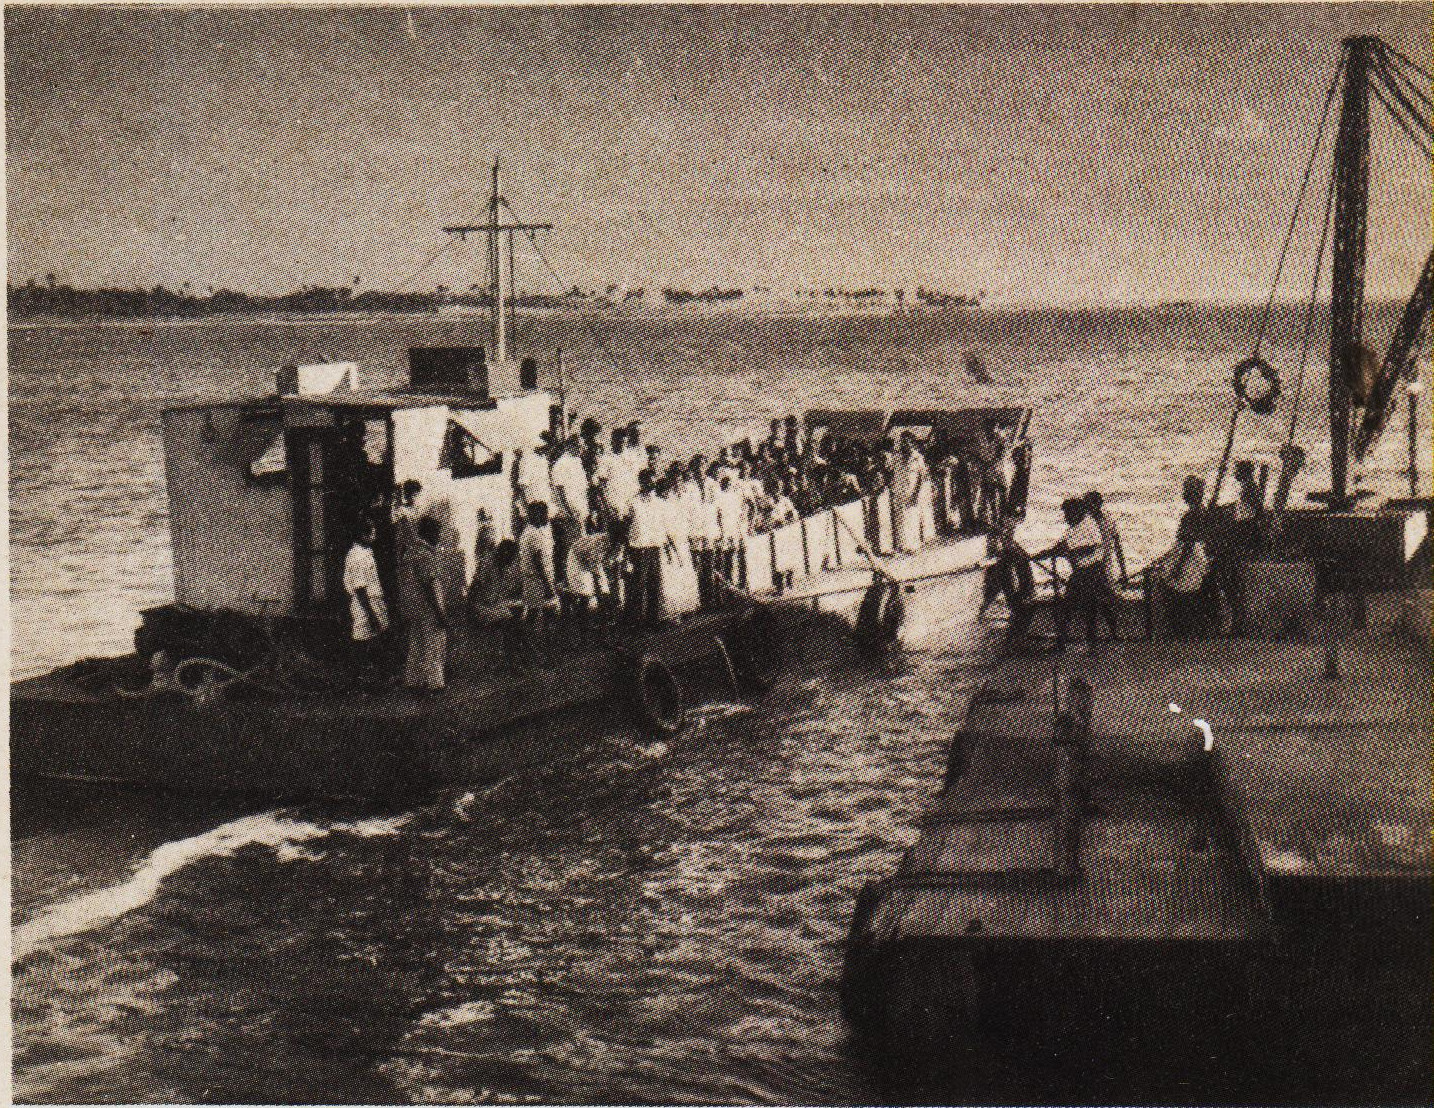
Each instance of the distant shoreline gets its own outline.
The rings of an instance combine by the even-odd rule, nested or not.
[[[162,315],[44,314],[10,315],[7,321],[10,329],[54,329],[99,326],[135,329],[162,327],[192,327],[216,324],[259,323],[277,326],[306,326],[381,321],[488,322],[486,310],[451,312],[427,309],[411,311],[272,312],[266,311]],[[959,316],[1012,310],[1006,307],[918,308],[897,309],[889,305],[810,305],[790,303],[753,302],[672,306],[550,307],[518,307],[518,317],[676,320],[725,316],[742,317],[800,317],[815,318],[899,316],[922,317]]]
[[[1264,305],[1251,301],[1184,300],[1153,303],[987,303],[980,306],[898,307],[888,304],[810,304],[778,301],[674,305],[578,306],[518,306],[519,317],[664,321],[717,317],[830,319],[854,317],[915,318],[931,319],[1038,313],[1131,313],[1152,314],[1215,310],[1244,311],[1261,309]],[[57,330],[101,327],[136,330],[246,324],[280,327],[313,327],[361,323],[464,322],[487,323],[485,309],[441,310],[426,308],[412,311],[374,310],[276,312],[263,310],[152,315],[62,314],[8,314],[7,325],[10,330]],[[1279,301],[1276,309],[1303,309],[1305,305],[1296,301]]]

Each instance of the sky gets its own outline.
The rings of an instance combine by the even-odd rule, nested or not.
[[[414,278],[449,223],[479,218],[494,156],[505,164],[505,194],[524,219],[555,224],[543,247],[565,286],[931,287],[1012,302],[1150,302],[1169,299],[1255,300],[1267,291],[1342,36],[1375,32],[1427,67],[1432,8],[1427,4],[1100,6],[393,8],[6,8],[8,279],[55,277],[76,285],[224,287],[267,294],[311,284],[460,289],[481,278],[481,249],[454,250]],[[1406,290],[1430,246],[1429,164],[1379,126],[1369,276],[1375,295]],[[518,263],[525,291],[556,291],[556,283],[530,256]],[[1312,218],[1299,229],[1306,256],[1318,231]]]

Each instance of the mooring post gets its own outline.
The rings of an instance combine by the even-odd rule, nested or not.
[[[1084,757],[1077,723],[1072,715],[1063,713],[1056,721],[1053,738],[1054,750],[1055,816],[1053,830],[1054,871],[1062,878],[1077,879],[1080,875],[1080,836],[1084,802],[1083,793]]]
[[[1080,855],[1081,826],[1089,795],[1088,760],[1091,723],[1093,712],[1093,695],[1090,683],[1081,677],[1071,677],[1066,686],[1066,707],[1056,718],[1053,731],[1055,800],[1054,845],[1055,870],[1060,877],[1074,880],[1081,876]]]

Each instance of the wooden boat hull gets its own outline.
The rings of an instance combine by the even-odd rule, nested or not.
[[[707,691],[731,698],[733,678],[746,692],[775,678],[788,644],[795,653],[828,653],[840,639],[849,641],[874,574],[865,562],[800,579],[790,592],[698,615],[613,648],[557,653],[551,667],[517,675],[501,670],[496,659],[451,652],[449,689],[431,698],[399,691],[368,695],[355,690],[311,696],[243,693],[200,703],[178,693],[137,700],[117,696],[107,683],[84,683],[65,670],[17,683],[11,691],[11,771],[14,779],[55,778],[187,791],[252,793],[278,796],[347,795],[384,798],[479,782],[558,756],[577,735],[608,731],[626,721],[639,730],[649,725],[634,697],[636,660],[650,655],[678,675],[688,702]],[[979,601],[984,538],[963,537],[882,562],[903,602],[903,623],[891,641],[919,648],[955,620],[968,620]],[[752,632],[754,611],[766,620],[759,635]]]
[[[551,668],[513,675],[457,676],[443,693],[429,697],[400,690],[370,696],[356,691],[313,696],[234,695],[203,704],[175,693],[144,699],[122,699],[106,688],[88,688],[63,671],[15,684],[11,696],[11,771],[14,779],[51,778],[216,793],[259,793],[278,796],[345,795],[381,798],[488,780],[559,755],[565,743],[583,732],[610,731],[615,722],[645,727],[633,688],[634,658],[650,654],[681,676],[690,700],[708,680],[727,685],[718,639],[732,634],[743,612],[709,613],[639,641],[627,650],[606,649],[565,655]]]
[[[1063,1043],[1082,1063],[1078,1079],[1106,1071],[1122,1075],[1115,1088],[1079,1088],[1072,1096],[1099,1102],[1116,1094],[1161,1101],[1196,1088],[1202,1100],[1345,1099],[1392,1103],[1428,1093],[1431,1022],[1429,663],[1427,644],[1399,637],[1392,626],[1349,628],[1339,634],[1339,675],[1328,677],[1321,641],[1189,640],[1106,644],[1099,657],[1033,655],[1004,660],[972,703],[954,745],[946,784],[922,818],[920,836],[891,878],[866,887],[852,922],[845,976],[846,1013],[865,1033],[934,1065],[1010,1047],[1027,1058]],[[1062,747],[1054,720],[1053,668],[1062,674],[1062,713],[1079,713],[1074,678],[1095,691],[1086,740],[1089,785],[1083,805],[1062,800]],[[1204,752],[1196,712],[1213,727],[1213,750]],[[1076,841],[1062,835],[1062,812],[1075,813]],[[1285,1084],[1259,1086],[1264,1074]]]

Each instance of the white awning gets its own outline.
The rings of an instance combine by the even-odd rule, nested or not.
[[[524,428],[507,413],[497,409],[480,410],[450,409],[449,417],[492,454],[528,448],[530,444]]]

